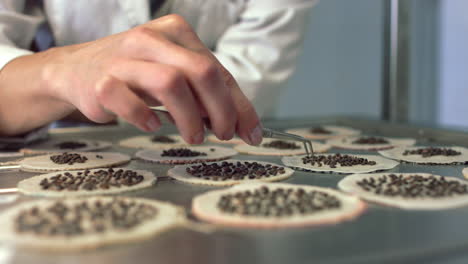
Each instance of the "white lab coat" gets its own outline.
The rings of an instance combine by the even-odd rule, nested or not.
[[[269,115],[279,96],[280,88],[292,74],[301,49],[304,31],[310,9],[317,0],[167,0],[154,16],[158,17],[172,13],[180,14],[191,24],[205,45],[212,49],[217,58],[234,76],[247,96],[251,99],[260,115]],[[29,48],[39,26],[46,18],[49,22],[56,46],[68,45],[90,41],[112,34],[124,31],[151,19],[148,0],[44,0],[42,9],[38,0],[0,0],[0,68],[16,57],[30,53]]]

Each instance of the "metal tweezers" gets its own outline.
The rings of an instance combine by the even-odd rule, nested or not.
[[[302,143],[306,152],[307,156],[313,156],[314,153],[313,148],[311,141],[303,137],[289,133],[281,132],[266,128],[263,128],[262,134],[263,138],[271,138],[283,140],[289,140],[298,141]],[[170,114],[165,107],[150,107],[150,109],[157,113],[163,113],[170,116]],[[209,124],[209,121],[210,120],[205,120],[205,124]],[[210,127],[209,125],[207,126]]]
[[[292,140],[302,142],[306,151],[307,156],[313,156],[314,153],[313,148],[311,141],[303,137],[296,135],[288,133],[282,132],[277,131],[266,128],[263,128],[263,134],[262,134],[264,138],[271,138],[285,140]]]

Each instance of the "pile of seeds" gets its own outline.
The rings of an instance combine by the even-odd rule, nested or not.
[[[262,164],[255,162],[225,162],[213,163],[209,164],[203,163],[200,165],[194,165],[186,168],[186,172],[196,177],[208,180],[221,181],[229,180],[258,179],[274,176],[285,173],[284,167],[277,166],[269,164]]]
[[[456,151],[452,149],[448,148],[426,147],[428,148],[421,148],[414,150],[408,150],[404,151],[403,155],[421,155],[423,158],[435,156],[456,156],[461,155],[461,152]]]
[[[375,137],[361,137],[352,142],[352,144],[388,144],[391,143],[387,140],[383,138]]]
[[[312,214],[320,211],[341,208],[341,203],[336,197],[320,191],[306,191],[301,188],[282,188],[270,189],[266,186],[262,186],[253,191],[241,191],[231,194],[221,196],[217,204],[218,209],[225,213],[247,216],[268,217],[286,217],[294,215],[303,215]]]
[[[426,177],[419,175],[402,175],[391,174],[387,175],[383,175],[375,179],[370,177],[356,182],[363,190],[385,196],[398,196],[406,198],[444,197],[448,197],[468,194],[467,185],[454,180],[447,180],[443,177],[433,176]]]
[[[108,232],[113,230],[122,231],[133,229],[143,223],[154,219],[157,215],[158,209],[152,206],[146,204],[116,199],[110,201],[85,201],[72,205],[67,205],[61,202],[55,202],[54,204],[42,209],[35,207],[20,212],[15,221],[15,229],[17,233],[24,233],[54,237],[69,237]]]
[[[85,156],[81,156],[80,154],[76,153],[68,153],[67,152],[57,155],[52,155],[50,158],[54,163],[59,164],[65,164],[72,165],[75,163],[84,163],[89,159]]]
[[[192,157],[203,156],[207,156],[207,153],[195,151],[185,148],[170,148],[172,149],[164,150],[161,155],[161,156],[176,157]],[[214,150],[215,149],[211,150],[214,151]]]
[[[138,184],[144,180],[144,176],[140,175],[136,172],[131,170],[126,170],[120,169],[115,171],[111,168],[104,170],[96,170],[91,173],[90,169],[83,172],[77,172],[77,175],[75,176],[68,172],[62,173],[43,179],[40,183],[41,189],[46,190],[61,191],[65,190],[70,191],[78,191],[82,190],[91,191],[100,189],[105,190],[111,187],[132,186]]]
[[[314,127],[310,129],[309,132],[315,134],[332,134],[332,132],[322,127]]]
[[[54,146],[59,148],[60,149],[77,149],[86,147],[87,145],[86,143],[73,141],[65,141],[55,145]]]
[[[376,161],[369,161],[368,159],[364,158],[347,155],[343,155],[338,153],[339,154],[327,155],[321,155],[307,156],[302,158],[303,164],[309,163],[313,166],[316,165],[319,167],[326,165],[330,166],[331,168],[335,168],[338,164],[342,167],[349,167],[359,165],[376,165]]]
[[[177,142],[173,139],[167,136],[159,135],[157,135],[151,138],[152,143],[153,142],[162,143],[173,143]]]
[[[280,140],[273,140],[275,141],[270,141],[272,142],[262,144],[262,147],[268,148],[283,149],[300,149],[300,146],[292,142],[288,142]]]

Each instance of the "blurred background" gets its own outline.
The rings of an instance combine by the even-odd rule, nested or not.
[[[312,10],[302,58],[299,62],[297,71],[282,96],[275,115],[280,118],[333,115],[366,117],[379,119],[385,117],[389,72],[389,48],[390,43],[388,27],[389,21],[389,1],[381,0],[323,0]],[[468,127],[468,71],[468,17],[465,13],[468,9],[468,0],[407,0],[400,2],[400,17],[398,21],[404,39],[399,39],[407,45],[399,62],[403,69],[399,76],[403,83],[397,83],[398,88],[408,89],[397,100],[407,100],[407,120],[413,123],[457,127]]]

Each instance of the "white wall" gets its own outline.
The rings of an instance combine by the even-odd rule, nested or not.
[[[286,91],[284,92],[277,110],[277,116],[281,118],[307,116],[342,115],[354,115],[374,117],[380,117],[381,109],[382,43],[383,0],[323,0],[313,9],[305,42],[305,51],[299,63],[297,72],[290,82]]]
[[[440,87],[438,99],[440,108],[438,118],[439,122],[444,125],[468,127],[468,1],[464,0],[446,0],[441,2],[440,45]]]

